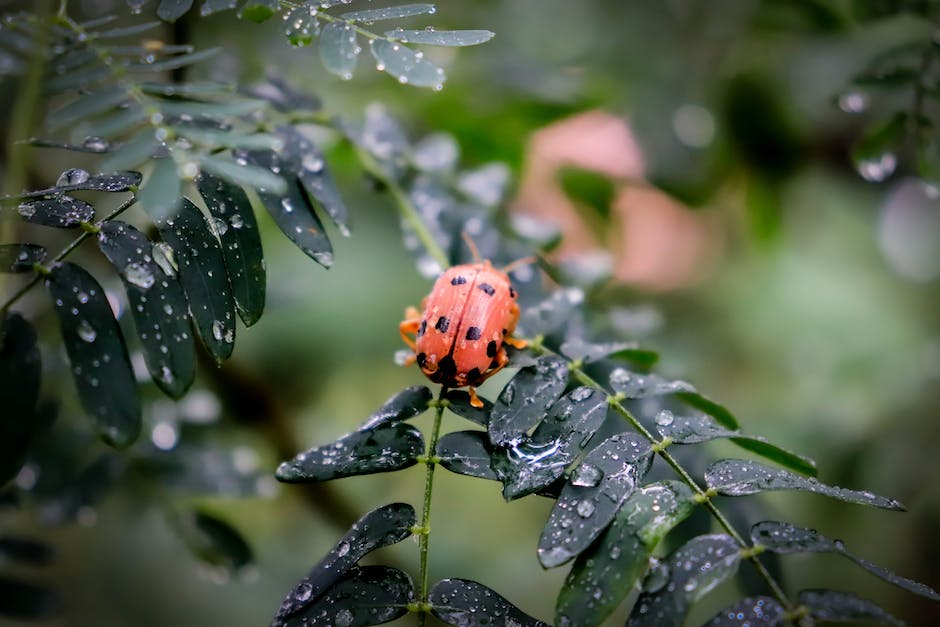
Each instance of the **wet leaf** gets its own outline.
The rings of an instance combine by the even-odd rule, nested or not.
[[[17,474],[26,458],[36,425],[34,414],[39,395],[41,376],[41,357],[37,344],[37,335],[32,325],[17,313],[8,311],[0,321],[0,407],[4,408],[0,416],[0,487]]]
[[[313,448],[280,465],[276,472],[277,480],[289,483],[323,481],[356,475],[393,471],[409,467],[417,463],[417,457],[424,452],[424,440],[419,430],[407,423],[391,423],[369,430],[350,433],[331,444]]]
[[[284,34],[291,45],[298,47],[302,47],[310,45],[313,41],[314,37],[319,33],[319,22],[315,13],[313,15],[309,6],[298,6],[293,8],[285,15],[284,22]]]
[[[440,459],[440,465],[452,472],[468,476],[498,481],[499,477],[491,467],[492,448],[488,441],[485,431],[460,431],[448,433],[439,439],[435,453]]]
[[[471,580],[453,578],[441,580],[434,584],[429,594],[428,600],[431,605],[431,613],[446,624],[464,627],[474,627],[486,625],[503,625],[517,627],[548,627],[548,624],[531,617],[494,591],[479,583]]]
[[[216,47],[195,52],[173,56],[151,63],[145,63],[129,64],[127,67],[128,71],[142,71],[155,73],[174,70],[189,66],[209,59],[215,56],[221,51],[221,47]]]
[[[568,466],[581,451],[603,422],[607,413],[606,395],[600,391],[585,387],[578,387],[554,403],[531,437],[525,437],[519,442],[493,455],[492,466],[503,485],[503,496],[507,501],[537,492],[556,481]]]
[[[729,429],[739,429],[739,424],[736,418],[727,408],[696,392],[683,392],[676,395],[676,398],[684,403],[709,415],[716,419],[721,425]]]
[[[322,223],[316,214],[307,197],[301,189],[296,177],[289,177],[286,181],[286,190],[284,194],[278,194],[258,189],[258,196],[282,232],[306,254],[325,268],[329,268],[333,263],[332,246],[326,234]],[[253,151],[245,154],[249,161],[271,171],[280,172],[286,167],[279,155],[272,151]]]
[[[35,224],[58,228],[73,228],[84,222],[91,222],[95,216],[95,208],[87,202],[66,195],[62,195],[54,198],[33,200],[21,203],[17,210],[19,214],[25,221]]]
[[[196,185],[212,217],[213,230],[220,239],[223,258],[237,313],[247,326],[254,324],[261,316],[265,305],[266,275],[262,245],[256,220],[248,197],[241,188],[213,175],[204,172],[196,179]]]
[[[55,148],[78,152],[96,154],[105,153],[112,149],[109,141],[103,138],[95,136],[87,136],[81,143],[75,144],[39,138],[29,138],[23,142],[29,145],[44,148]],[[105,169],[117,169],[115,168],[102,168]]]
[[[55,553],[51,546],[39,541],[30,538],[7,535],[0,535],[0,561],[11,561],[34,566],[47,566],[53,562]]]
[[[193,4],[193,0],[160,0],[157,10],[157,16],[164,21],[173,22],[182,17],[185,13],[189,11]]]
[[[786,470],[773,468],[754,461],[731,459],[724,459],[714,463],[705,471],[705,477],[708,487],[728,496],[743,496],[763,491],[784,490],[799,490],[817,493],[847,502],[901,511],[905,509],[898,501],[866,491],[857,491],[824,484],[814,478],[797,475]]]
[[[154,159],[154,167],[147,181],[138,195],[138,201],[154,222],[159,225],[174,217],[181,208],[182,184],[175,161],[171,158]]]
[[[365,431],[383,425],[401,422],[417,416],[427,410],[428,404],[432,399],[431,391],[425,386],[410,386],[390,398],[359,427],[358,431]]]
[[[495,33],[485,30],[438,30],[432,29],[414,30],[396,29],[386,32],[384,36],[398,39],[404,43],[452,47],[469,46],[481,44],[492,39]]]
[[[137,167],[152,157],[163,146],[152,133],[145,132],[133,137],[118,147],[106,158],[102,162],[102,168],[112,169]]]
[[[238,530],[219,517],[200,510],[195,510],[181,515],[177,518],[175,527],[184,542],[197,558],[210,565],[221,567],[231,573],[235,573],[253,562],[253,554],[251,548]]]
[[[117,448],[124,448],[136,440],[141,428],[141,406],[136,382],[128,356],[123,336],[102,288],[92,276],[75,264],[64,262],[54,266],[46,280],[60,327],[63,341],[71,363],[73,377],[83,408],[94,421],[100,436],[109,444]]]
[[[173,250],[179,270],[179,279],[188,302],[190,311],[203,344],[218,362],[230,357],[234,346],[235,330],[234,302],[229,286],[221,246],[200,210],[188,198],[183,198],[178,212],[173,218],[157,225],[162,238]]]
[[[348,21],[356,21],[368,23],[375,21],[403,18],[425,14],[431,14],[435,12],[435,8],[433,4],[420,3],[414,3],[375,9],[371,9],[342,13],[339,17]]]
[[[813,618],[826,621],[849,621],[872,620],[884,624],[903,626],[903,622],[870,601],[848,592],[818,589],[800,590],[798,597],[799,604],[808,607]]]
[[[101,89],[92,91],[73,100],[64,106],[51,112],[48,116],[46,122],[49,130],[58,130],[84,119],[116,107],[129,98],[128,91],[123,85],[105,87]]]
[[[219,154],[212,155],[195,155],[196,160],[203,172],[209,172],[233,184],[265,191],[272,194],[284,194],[287,190],[285,179],[267,169],[248,164],[243,158],[237,161]]]
[[[490,412],[492,411],[493,403],[485,398],[477,397],[483,403],[483,407],[478,408],[471,405],[469,393],[465,390],[448,390],[445,397],[448,402],[447,409],[459,416],[477,424],[485,427],[489,419]]]
[[[623,505],[606,531],[577,558],[560,591],[556,607],[556,625],[600,625],[638,584],[649,568],[649,561],[655,548],[670,530],[689,515],[695,506],[690,489],[679,481],[665,481],[644,486],[636,490]]]
[[[256,23],[261,23],[268,20],[276,14],[280,8],[280,4],[278,0],[246,0],[245,4],[243,5],[238,14],[240,18]]]
[[[705,627],[755,627],[763,625],[774,627],[784,624],[786,611],[784,607],[774,599],[766,596],[758,596],[745,598],[724,609],[705,625]]]
[[[102,223],[98,239],[99,248],[116,269],[123,282],[148,369],[154,381],[165,393],[174,398],[180,398],[190,386],[195,376],[195,346],[190,330],[187,303],[182,289],[175,275],[168,275],[154,259],[154,246],[144,234],[132,226],[117,220]]]
[[[40,245],[28,243],[21,244],[0,244],[0,272],[7,273],[21,273],[33,271],[33,265],[42,263],[47,255],[46,249]]]
[[[47,619],[57,614],[61,606],[60,596],[53,590],[47,587],[8,577],[0,576],[0,615],[23,620]]]
[[[677,415],[668,410],[663,410],[655,418],[656,428],[661,436],[670,438],[674,442],[680,444],[693,444],[721,438],[728,438],[741,448],[748,450],[802,474],[813,476],[817,474],[815,461],[782,448],[769,442],[761,436],[753,436],[742,434],[736,430],[729,430],[721,426],[711,417],[705,414]]]
[[[416,52],[403,44],[385,39],[375,39],[370,42],[370,49],[377,63],[376,68],[389,74],[397,79],[401,84],[410,84],[416,86],[440,88],[446,79],[444,70],[436,66],[425,58],[422,53]]]
[[[141,184],[142,176],[139,172],[131,171],[122,171],[89,175],[84,170],[72,169],[62,173],[54,190],[55,194],[78,190],[83,190],[113,193],[133,191]]]
[[[649,468],[652,454],[648,441],[633,433],[621,433],[610,437],[588,453],[562,490],[550,514],[539,541],[538,558],[543,567],[550,568],[560,566],[584,551],[610,523],[623,503],[634,491],[639,480]]]
[[[343,235],[349,235],[347,210],[328,168],[321,152],[314,143],[301,134],[296,128],[289,126],[280,126],[277,130],[278,136],[283,139],[284,145],[283,154],[291,164],[290,168],[296,175],[317,210],[326,213],[337,226]]]
[[[578,288],[568,288],[554,291],[550,296],[536,306],[524,309],[520,318],[519,327],[522,336],[533,337],[537,335],[548,335],[558,330],[571,320],[572,313],[584,301],[584,292]]]
[[[641,366],[646,367],[653,365],[658,359],[658,355],[652,351],[640,349],[636,342],[615,342],[591,343],[580,340],[568,340],[561,345],[560,349],[563,354],[573,360],[579,360],[585,363],[595,362],[605,358],[610,358],[626,360]]]
[[[610,372],[609,381],[612,389],[630,399],[640,399],[655,396],[674,394],[681,392],[695,392],[694,388],[689,383],[679,380],[668,380],[656,374],[641,374],[630,371],[624,368],[618,367]]]
[[[826,553],[838,553],[853,561],[861,567],[883,580],[913,593],[940,602],[940,594],[924,584],[905,578],[887,569],[867,561],[849,552],[840,540],[832,540],[813,529],[803,528],[790,523],[774,521],[764,521],[756,524],[751,528],[751,538],[755,545],[760,545],[773,552],[783,554],[807,552]]]
[[[272,627],[283,626],[285,620],[295,615],[316,600],[357,562],[370,552],[382,547],[397,543],[412,535],[411,529],[416,523],[416,515],[412,506],[402,503],[393,503],[373,510],[358,520],[334,547],[294,588],[283,601],[272,623]]]
[[[563,359],[553,356],[540,357],[535,366],[521,369],[502,390],[491,412],[488,427],[488,432],[492,443],[499,446],[510,446],[518,442],[544,417],[549,406],[561,396],[567,383],[568,375],[567,365]]]
[[[297,615],[286,620],[285,627],[308,627],[319,625],[334,627],[360,627],[387,623],[408,613],[407,605],[414,600],[414,588],[410,577],[400,570],[386,566],[355,566],[330,588]]]
[[[238,3],[238,0],[205,0],[200,8],[200,14],[203,16],[207,16],[217,12],[234,9]]]
[[[361,50],[357,40],[357,35],[352,26],[339,22],[331,22],[322,28],[318,46],[319,55],[324,66],[328,71],[345,79],[351,78],[356,66],[358,55]]]
[[[668,585],[651,592],[645,592],[641,594],[627,622],[628,627],[636,627],[647,625],[654,627],[681,626],[690,607],[719,584],[736,573],[741,559],[738,545],[729,535],[716,534],[696,537],[674,552],[666,564],[670,576]]]

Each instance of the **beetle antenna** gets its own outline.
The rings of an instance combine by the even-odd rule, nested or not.
[[[462,230],[461,234],[464,241],[471,252],[475,263],[481,263],[481,257],[479,251],[474,242],[466,230]]]
[[[508,274],[515,269],[521,266],[536,262],[537,258],[535,256],[531,256],[516,260],[501,268],[501,272]]]

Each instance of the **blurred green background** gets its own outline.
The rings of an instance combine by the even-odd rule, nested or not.
[[[485,46],[433,52],[450,76],[443,92],[402,87],[363,60],[354,81],[342,81],[324,72],[312,49],[293,49],[283,41],[278,20],[255,26],[226,13],[202,19],[193,10],[175,30],[197,46],[223,45],[226,53],[204,71],[212,78],[251,82],[273,67],[291,83],[322,98],[326,110],[358,118],[367,103],[382,100],[414,138],[439,130],[457,137],[466,167],[504,160],[517,181],[528,166],[531,134],[570,115],[597,108],[629,121],[649,181],[708,220],[713,255],[695,279],[668,289],[627,284],[604,295],[608,302],[638,308],[650,324],[642,343],[662,352],[662,372],[688,379],[736,412],[745,429],[817,459],[824,482],[896,496],[910,509],[901,514],[836,503],[815,495],[777,494],[763,499],[754,520],[778,516],[841,539],[859,555],[940,589],[940,315],[940,207],[935,188],[924,187],[902,153],[896,171],[882,183],[865,181],[848,156],[864,129],[910,99],[904,90],[865,93],[866,110],[848,114],[837,105],[851,78],[879,49],[929,36],[927,23],[907,14],[868,22],[852,21],[851,2],[740,0],[633,2],[589,0],[485,0],[440,4],[433,23],[439,27],[491,29],[497,36]],[[396,367],[392,354],[401,347],[396,327],[405,306],[418,303],[431,284],[417,275],[401,242],[396,214],[387,196],[373,190],[347,149],[338,147],[327,153],[352,213],[352,238],[335,237],[336,267],[324,272],[294,247],[261,215],[268,274],[268,305],[263,319],[250,330],[239,329],[236,354],[218,370],[205,364],[191,396],[175,405],[149,391],[148,428],[201,417],[209,426],[186,426],[178,434],[212,440],[244,465],[272,474],[288,442],[307,448],[346,433],[402,386],[425,383],[417,370]],[[237,527],[253,546],[257,563],[235,581],[199,565],[153,505],[157,498],[126,477],[76,524],[42,526],[44,511],[30,506],[1,512],[7,530],[42,537],[58,554],[52,568],[24,573],[61,588],[66,614],[48,625],[259,625],[270,619],[284,594],[346,531],[338,523],[396,499],[419,505],[424,480],[421,468],[396,473],[344,479],[307,498],[300,487],[265,484],[259,498],[195,500]],[[494,484],[440,472],[435,485],[430,578],[467,577],[485,583],[540,619],[549,620],[565,568],[544,573],[535,559],[536,542],[551,502],[534,496],[506,505]],[[796,555],[782,560],[788,589],[836,585],[868,597],[914,625],[936,624],[940,610],[873,577],[836,555]],[[62,364],[44,295],[35,293],[22,310],[43,329],[45,362]],[[88,431],[69,385],[59,382],[65,393],[56,430]],[[43,185],[69,165],[66,154],[31,161],[30,180]],[[382,553],[416,574],[417,544],[408,541]],[[725,588],[699,606],[689,624],[712,616],[734,592]],[[122,2],[75,2],[88,16],[126,11]],[[481,393],[494,398],[509,373],[486,384]],[[90,442],[83,459],[102,453],[105,445]],[[5,114],[16,92],[1,95]],[[452,415],[444,429],[464,428]],[[715,445],[714,454],[733,454],[733,449]]]

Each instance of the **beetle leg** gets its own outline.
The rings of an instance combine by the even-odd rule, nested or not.
[[[485,405],[479,398],[476,393],[476,388],[473,386],[469,386],[470,405],[476,408],[481,408]]]
[[[405,312],[405,319],[399,325],[400,334],[402,339],[413,351],[416,350],[415,340],[408,336],[417,334],[420,326],[421,316],[420,312],[414,307],[408,307]],[[414,359],[410,359],[406,365],[410,364]]]
[[[529,344],[526,340],[518,338],[514,338],[510,336],[503,337],[503,342],[512,346],[517,349],[523,349]]]
[[[481,383],[501,370],[508,364],[509,359],[504,346],[501,346],[495,358],[497,365],[481,375],[481,376],[477,381],[477,383]],[[474,405],[476,407],[482,407],[482,402],[480,406]]]

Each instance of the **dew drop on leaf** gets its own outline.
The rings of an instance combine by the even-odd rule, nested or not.
[[[152,271],[146,266],[137,262],[133,262],[124,267],[124,273],[128,282],[136,286],[146,290],[153,286],[155,279]]]
[[[93,343],[97,337],[97,333],[95,330],[87,320],[81,320],[78,326],[78,335],[84,342]]]
[[[85,170],[78,168],[71,168],[61,173],[56,182],[56,186],[59,187],[71,185],[78,185],[87,182],[91,175]]]

